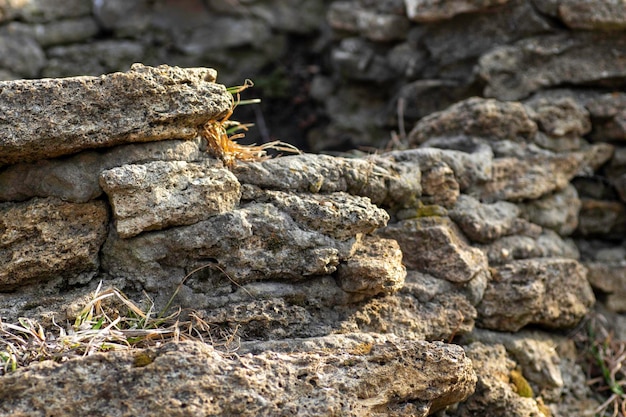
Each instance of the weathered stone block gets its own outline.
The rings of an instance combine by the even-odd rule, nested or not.
[[[213,168],[215,161],[207,160],[199,163],[179,161],[157,161],[139,165],[126,165],[101,172],[100,181],[102,188],[107,194],[111,203],[118,235],[124,239],[146,231],[163,229],[174,226],[188,225],[231,210],[238,204],[241,193],[239,183],[231,172],[223,168]]]
[[[529,324],[536,324],[550,329],[567,328],[575,326],[595,302],[594,294],[587,280],[587,270],[576,260],[557,258],[543,258],[514,261],[500,267],[492,268],[492,278],[485,291],[482,301],[477,307],[479,315],[478,323],[480,327],[501,331],[515,332]]]
[[[388,294],[396,292],[403,287],[406,274],[406,269],[402,263],[402,252],[396,241],[374,237],[366,237],[362,243],[356,247],[355,253],[347,260],[339,265],[337,277],[339,286],[346,292],[364,294],[371,296],[383,293]]]
[[[438,278],[458,283],[468,282],[480,274],[487,273],[487,260],[483,252],[468,245],[457,226],[447,217],[425,217],[424,218],[405,220],[391,225],[379,231],[380,235],[397,240],[404,254],[404,262],[407,268],[430,274]]]
[[[73,278],[81,274],[92,274],[97,271],[99,264],[99,250],[105,238],[108,219],[106,205],[100,201],[82,204],[74,204],[50,198],[48,199],[34,199],[24,203],[8,203],[0,204],[0,290],[13,289],[29,282],[37,281],[41,282],[53,277]]]
[[[117,73],[96,77],[80,77],[61,79],[23,80],[0,82],[0,165],[31,161],[75,153],[81,150],[133,142],[143,142],[170,139],[191,139],[195,137],[199,126],[211,119],[223,115],[231,106],[232,98],[223,85],[215,84],[216,71],[207,68],[187,69],[164,66],[154,68],[136,64],[128,73]]]
[[[490,7],[500,5],[508,2],[510,0],[455,0],[451,1],[431,0],[405,0],[408,17],[417,22],[434,22],[451,18],[451,17],[462,13],[466,13],[482,11]]]
[[[179,413],[183,408],[186,415],[282,416],[298,414],[304,417],[331,415],[355,416],[369,415],[380,409],[406,412],[404,404],[409,404],[411,414],[422,417],[468,397],[475,387],[476,375],[461,347],[442,343],[410,342],[394,337],[378,340],[368,336],[356,336],[355,340],[342,335],[334,335],[322,340],[308,339],[309,348],[297,344],[283,352],[268,352],[240,355],[226,355],[203,343],[173,343],[147,350],[114,352],[89,356],[60,364],[48,361],[3,377],[0,381],[0,388],[7,398],[0,406],[0,412],[32,413],[39,409],[39,399],[45,391],[47,412],[65,415],[93,415],[105,409],[114,414],[123,411],[133,415],[166,415]],[[167,393],[155,396],[153,391],[168,386]]]

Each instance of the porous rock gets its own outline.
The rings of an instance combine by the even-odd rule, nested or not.
[[[544,133],[547,138],[543,138],[543,135],[538,135],[542,138],[535,138],[535,143],[546,148],[556,151],[563,151],[580,149],[582,142],[579,138],[585,135],[591,131],[591,123],[589,113],[582,104],[571,97],[562,97],[558,98],[548,97],[544,97],[540,96],[534,97],[524,103],[529,111],[530,116],[537,124],[540,131]]]
[[[372,204],[367,197],[354,196],[344,192],[336,192],[325,194],[290,193],[279,191],[268,190],[256,194],[253,201],[270,203],[288,214],[298,223],[312,230],[318,231],[339,240],[347,240],[361,233],[370,233],[387,223],[389,216],[385,211]],[[249,193],[246,197],[250,197]]]
[[[106,205],[101,200],[82,204],[69,203],[54,198],[34,199],[24,203],[0,203],[0,289],[12,289],[32,281],[43,282],[54,277],[75,278],[82,274],[94,276],[99,266],[99,250],[106,236],[108,217]]]
[[[486,83],[484,95],[502,100],[517,100],[528,96],[535,91],[565,83],[588,84],[597,84],[608,83],[626,78],[626,56],[612,52],[626,49],[626,40],[620,33],[578,32],[541,36],[522,40],[510,46],[497,47],[479,59],[479,73]]]
[[[67,415],[90,415],[106,409],[111,416],[147,414],[189,416],[201,414],[253,416],[322,415],[382,415],[389,410],[423,416],[464,399],[473,391],[476,380],[471,364],[460,347],[441,343],[409,342],[392,338],[386,342],[364,337],[356,343],[334,341],[335,348],[283,353],[270,351],[261,353],[232,356],[221,353],[202,343],[170,343],[158,348],[144,350],[98,354],[64,363],[44,362],[2,378],[0,384],[6,396],[0,410],[25,413],[46,412]],[[168,386],[167,393],[153,394],[164,386]],[[44,394],[49,399],[43,404],[36,401]],[[347,336],[328,337],[341,340]]]
[[[482,301],[477,307],[480,327],[496,330],[514,332],[529,324],[536,324],[552,329],[573,327],[589,310],[596,300],[587,280],[585,268],[576,260],[559,258],[543,258],[539,259],[518,260],[492,269],[492,278],[485,291]]]
[[[572,185],[568,185],[563,189],[539,199],[517,204],[523,217],[538,225],[554,230],[561,236],[567,236],[572,234],[576,229],[578,225],[578,215],[581,207],[581,203],[576,190]]]
[[[306,154],[272,159],[260,162],[239,165],[234,168],[233,172],[242,184],[254,185],[264,189],[294,192],[327,193],[343,191],[353,195],[368,197],[374,204],[399,205],[414,203],[421,194],[420,171],[414,169],[412,164],[399,164],[395,165],[386,158],[354,159]]]
[[[504,102],[492,99],[473,97],[455,104],[444,110],[429,115],[421,119],[414,127],[408,137],[410,143],[418,144],[435,137],[453,137],[461,135],[472,136],[493,140],[499,140],[503,139],[524,142],[532,138],[537,130],[537,125],[530,117],[522,104],[513,102]]]
[[[372,296],[383,293],[389,294],[397,291],[403,287],[406,274],[406,269],[402,263],[402,253],[398,244],[394,240],[371,237],[366,237],[362,243],[356,247],[355,253],[343,263],[339,265],[337,277],[339,285],[345,292],[366,294]]]
[[[216,262],[219,269],[240,284],[256,279],[263,280],[278,278],[286,280],[296,280],[315,275],[326,275],[334,272],[341,261],[347,259],[352,252],[356,239],[339,241],[298,223],[286,213],[268,203],[255,203],[207,219],[191,225],[147,233],[128,239],[121,239],[111,232],[103,250],[103,268],[114,276],[127,277],[142,283],[148,288],[156,289],[165,286],[164,282],[176,283],[183,279],[185,269],[196,262],[212,263]]]
[[[565,240],[552,230],[547,229],[538,235],[516,235],[506,236],[488,244],[478,246],[486,255],[490,265],[502,265],[512,260],[521,259],[553,257],[562,258],[579,259],[579,252],[575,243],[570,240]]]
[[[604,1],[597,3],[593,3],[583,0],[568,0],[566,1],[560,1],[558,7],[558,13],[561,20],[569,27],[573,29],[592,30],[599,30],[603,31],[610,30],[621,30],[626,29],[626,6],[623,2],[614,0],[610,1]]]
[[[491,204],[482,204],[471,196],[461,195],[457,200],[456,204],[453,209],[449,211],[449,216],[461,229],[470,240],[480,243],[485,243],[499,238],[506,235],[515,234],[521,232],[526,228],[531,227],[523,220],[518,218],[520,211],[518,207],[511,203],[502,201]]]
[[[558,153],[558,154],[545,151],[540,153],[529,152],[523,157],[502,157],[493,159],[493,176],[491,181],[475,185],[468,190],[468,194],[484,202],[492,202],[503,200],[514,202],[537,199],[545,195],[564,188],[568,185],[570,180],[585,166],[585,153],[581,152]]]
[[[218,118],[228,110],[232,103],[232,98],[223,85],[215,84],[216,71],[204,68],[188,69],[164,66],[154,68],[136,64],[128,72],[111,74],[98,77],[78,77],[62,79],[24,80],[0,82],[0,165],[32,161],[75,153],[81,150],[132,142],[143,142],[168,139],[192,139],[197,135],[198,127],[209,120]]]
[[[483,252],[470,246],[466,241],[458,227],[447,217],[437,217],[433,216],[406,220],[392,224],[377,232],[382,236],[397,240],[404,254],[404,262],[407,268],[413,269],[430,274],[438,278],[458,283],[468,282],[480,274],[487,273],[487,260]]]
[[[234,209],[239,202],[240,194],[240,184],[231,172],[224,168],[213,168],[217,161],[206,160],[202,162],[168,161],[156,161],[143,164],[126,165],[101,172],[100,183],[110,201],[118,235],[122,238],[129,238],[145,231],[158,230],[170,227],[191,224]]]
[[[626,140],[626,94],[620,93],[614,93],[610,94],[604,94],[586,101],[585,105],[589,112],[593,123],[593,130],[590,135],[593,140],[600,141],[622,141]]]
[[[471,396],[457,407],[459,408],[450,415],[461,417],[468,417],[478,415],[489,417],[509,416],[514,417],[539,417],[544,415],[540,410],[535,399],[522,396],[515,391],[516,387],[513,382],[512,372],[516,363],[508,358],[505,347],[501,344],[487,345],[480,342],[475,342],[466,347],[466,353],[471,360],[476,370],[478,380],[476,392]]]
[[[199,141],[164,140],[166,141],[131,144],[114,147],[103,152],[85,151],[71,157],[59,159],[40,160],[34,163],[24,163],[7,166],[0,174],[0,201],[22,201],[34,197],[56,197],[66,201],[81,203],[94,199],[100,196],[103,192],[99,184],[99,176],[102,171],[126,164],[140,163],[158,160],[166,161],[170,160],[193,161],[200,159]]]

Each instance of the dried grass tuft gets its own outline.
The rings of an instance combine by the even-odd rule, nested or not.
[[[231,107],[226,116],[219,120],[210,120],[201,128],[201,135],[207,142],[208,151],[214,156],[222,160],[227,167],[233,167],[237,161],[260,161],[268,158],[267,151],[272,150],[291,153],[301,153],[301,151],[294,146],[290,144],[279,141],[274,141],[260,145],[242,145],[237,143],[237,140],[245,137],[245,133],[251,125],[229,120],[238,104],[258,103],[257,99],[245,103],[240,100],[239,93],[254,85],[250,80],[246,80],[242,86],[232,87],[229,91],[233,96],[233,102]]]
[[[35,320],[21,317],[16,324],[5,323],[0,320],[0,376],[36,362],[47,360],[64,362],[73,358],[113,350],[127,350],[157,346],[165,342],[191,340],[207,343],[226,352],[235,352],[239,346],[238,328],[226,329],[217,324],[207,322],[200,312],[178,310],[168,315],[158,314],[154,312],[154,303],[148,298],[148,307],[143,310],[116,288],[110,288],[102,291],[100,285],[71,325],[69,322],[62,326],[53,321],[53,327],[45,329]]]

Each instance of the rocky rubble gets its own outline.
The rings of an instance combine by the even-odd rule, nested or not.
[[[236,164],[230,169],[206,152],[197,124],[220,118],[231,99],[210,70],[136,66],[131,71],[94,78],[3,82],[0,91],[11,92],[15,115],[24,98],[48,93],[47,86],[62,83],[100,98],[118,94],[120,103],[135,101],[127,117],[105,131],[76,140],[75,132],[91,127],[92,105],[61,112],[50,102],[55,124],[41,123],[36,132],[46,139],[46,159],[39,160],[30,136],[22,138],[18,129],[0,139],[0,154],[6,155],[0,174],[0,314],[4,323],[23,317],[69,323],[100,282],[138,300],[147,295],[158,311],[170,303],[224,333],[240,346],[237,354],[218,344],[168,342],[139,350],[103,352],[61,363],[47,361],[0,375],[0,391],[11,394],[0,405],[1,412],[84,414],[95,414],[106,402],[109,415],[131,415],[141,408],[157,415],[233,415],[429,415],[441,410],[451,416],[490,415],[562,415],[595,404],[587,390],[565,398],[585,376],[570,356],[561,333],[576,326],[596,302],[592,287],[607,296],[607,307],[623,312],[623,245],[603,237],[624,226],[619,217],[589,211],[612,204],[623,212],[623,202],[588,193],[582,184],[605,169],[620,173],[613,146],[583,139],[600,110],[585,110],[590,97],[540,98],[511,103],[473,97],[423,119],[412,129],[413,148],[360,157],[303,154]],[[147,114],[133,120],[142,105],[135,89],[117,89],[147,75],[171,106],[157,128]],[[546,137],[576,141],[576,147],[542,147]],[[87,127],[62,128],[82,119]],[[68,401],[67,387],[81,394]],[[155,397],[153,387],[168,385]],[[127,133],[122,126],[140,126]]]

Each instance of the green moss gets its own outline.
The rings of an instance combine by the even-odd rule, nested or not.
[[[136,367],[144,367],[150,364],[154,361],[154,356],[147,352],[138,352],[134,357],[133,362],[133,366]]]
[[[517,394],[522,397],[529,398],[535,397],[532,388],[519,369],[515,369],[510,372],[510,377],[511,383],[515,386]]]

